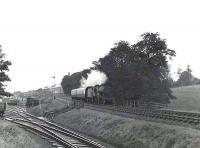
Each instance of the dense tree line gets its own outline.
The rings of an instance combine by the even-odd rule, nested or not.
[[[121,104],[127,101],[140,100],[150,101],[165,102],[165,103],[170,101],[168,100],[176,98],[172,95],[172,91],[170,89],[169,76],[168,78],[169,72],[168,60],[175,56],[175,51],[167,48],[166,41],[165,39],[161,39],[159,33],[145,33],[141,35],[141,40],[136,43],[137,44],[132,45],[128,42],[124,41],[120,41],[114,44],[114,46],[107,55],[101,58],[97,61],[92,62],[95,66],[90,69],[95,69],[103,72],[107,75],[108,79],[105,85],[107,92],[110,96],[114,97],[117,104]],[[61,84],[66,94],[69,94],[71,89],[80,87],[80,80],[83,76],[86,78],[90,70],[86,70],[84,75],[84,72],[75,73],[70,76],[66,75],[63,79]]]
[[[189,66],[188,64],[186,68],[183,72],[181,68],[178,68],[177,72],[178,76],[178,80],[173,82],[172,85],[172,87],[177,87],[191,85],[195,85],[200,84],[200,79],[197,78],[193,76],[191,66],[190,68],[190,64]]]
[[[11,65],[11,62],[5,59],[5,55],[2,50],[1,45],[0,46],[0,98],[4,96],[11,96],[11,93],[10,93],[6,91],[5,90],[5,85],[2,83],[9,81],[10,81],[10,79],[6,72],[10,71],[9,70],[9,66]]]
[[[82,77],[87,78],[87,74],[90,73],[91,70],[90,69],[86,69],[80,72],[73,73],[72,75],[65,75],[62,80],[61,85],[63,89],[65,94],[68,95],[70,95],[71,90],[77,88],[81,87],[80,86],[80,79],[81,81]]]
[[[141,35],[141,40],[134,45],[130,45],[130,43],[123,41],[118,42],[115,45],[105,57],[101,58],[97,61],[94,61],[95,68],[99,70],[104,72],[108,77],[107,85],[111,86],[110,87],[110,91],[116,100],[116,103],[123,103],[124,100],[143,100],[148,101],[169,102],[169,100],[175,98],[172,94],[169,83],[168,78],[169,70],[168,63],[167,59],[175,56],[175,51],[168,49],[166,44],[166,40],[160,38],[159,33],[146,33]]]

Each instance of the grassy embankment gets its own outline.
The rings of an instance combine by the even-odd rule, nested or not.
[[[35,115],[40,116],[42,116],[44,112],[49,112],[58,110],[63,108],[67,106],[67,101],[58,99],[53,100],[55,99],[49,99],[49,100],[45,102],[38,106],[28,109],[28,111]]]
[[[114,145],[119,148],[196,148],[200,147],[200,131],[194,129],[175,126],[173,125],[169,125],[138,120],[127,118],[125,118],[107,113],[98,112],[87,109],[82,109],[78,110],[76,109],[59,115],[54,118],[54,121],[64,126],[69,127],[83,133],[95,138],[99,139],[104,142]]]
[[[83,133],[106,142],[114,145],[120,148],[183,148],[196,148],[200,147],[200,131],[190,128],[180,127],[173,125],[169,125],[138,120],[127,118],[125,118],[107,113],[103,113],[86,109],[76,110],[76,109],[69,112],[61,114],[55,117],[54,121],[64,126],[69,127]],[[200,85],[195,86],[190,86],[175,88],[172,89],[174,95],[178,98],[172,102],[169,106],[170,109],[186,110],[193,111],[200,111]],[[60,107],[59,102],[54,100],[50,105],[49,109]],[[38,106],[34,109],[37,110]]]
[[[57,115],[54,119],[54,121],[66,127],[68,127],[82,133],[100,140],[101,141],[114,145],[119,148],[196,148],[200,147],[200,131],[190,128],[180,127],[173,125],[169,125],[158,123],[144,121],[127,118],[120,117],[112,114],[99,112],[87,109],[74,109],[74,110],[61,114]],[[54,100],[50,106],[47,106],[49,110],[54,108],[60,106],[59,101]],[[31,109],[35,111],[39,108],[38,107]]]
[[[4,120],[0,120],[0,148],[54,148],[46,141],[45,141],[39,137],[30,133],[26,131],[21,128],[20,128],[16,125],[11,123]]]
[[[192,86],[187,86],[175,88],[172,89],[173,93],[177,98],[176,100],[172,100],[168,107],[168,108],[173,109],[179,110],[194,111],[198,111],[199,113],[200,109],[200,85],[194,85]]]

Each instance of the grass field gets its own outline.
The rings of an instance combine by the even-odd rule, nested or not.
[[[173,93],[177,98],[176,100],[172,100],[168,107],[168,108],[173,109],[179,110],[196,111],[200,112],[200,85],[194,85],[192,86],[187,86],[175,88],[172,89]]]
[[[4,120],[0,120],[0,148],[54,148],[46,141],[45,141],[39,137],[28,132],[14,124]]]
[[[28,111],[35,115],[40,116],[42,116],[44,112],[52,112],[50,111],[55,112],[53,111],[61,109],[67,106],[67,102],[66,100],[56,99],[55,100],[51,99],[52,100],[48,100],[48,101],[41,104],[41,106],[39,105],[28,109]]]
[[[81,108],[83,109],[75,109],[72,111],[57,115],[53,120],[63,126],[69,127],[77,131],[95,138],[107,143],[114,145],[117,148],[200,148],[200,131],[193,129],[184,127],[180,127],[173,125],[168,125],[160,123],[149,122],[147,121],[139,120],[128,118],[126,118],[108,113],[104,113],[92,110]]]

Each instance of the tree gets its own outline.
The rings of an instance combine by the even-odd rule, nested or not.
[[[140,83],[144,83],[143,84],[142,88],[140,88],[141,93],[139,94],[144,94],[145,98],[149,99],[153,99],[154,101],[158,101],[159,98],[159,102],[169,102],[170,99],[176,98],[172,95],[172,91],[170,89],[170,85],[168,79],[169,72],[168,59],[173,59],[171,58],[175,56],[175,51],[167,48],[166,40],[165,39],[161,39],[159,34],[157,33],[145,33],[141,35],[142,40],[137,43],[133,46],[134,50],[134,51],[138,52],[138,59],[137,61],[141,68],[138,72],[141,77],[140,79]]]
[[[137,100],[142,98],[148,100],[167,102],[169,102],[169,100],[174,98],[170,89],[170,85],[168,79],[169,69],[168,64],[168,60],[175,56],[175,51],[168,49],[166,44],[166,40],[160,38],[159,33],[146,33],[141,35],[142,40],[131,46],[127,41],[121,41],[115,44],[115,46],[110,50],[109,54],[104,57],[99,59],[98,61],[94,61],[93,63],[96,69],[102,71],[106,74],[108,78],[107,85],[111,85],[111,93],[116,98],[116,102],[120,103],[126,100],[131,98]]]
[[[191,85],[193,84],[194,76],[192,75],[192,71],[190,65],[187,65],[187,66],[186,70],[180,73],[179,78],[177,82],[177,84],[178,86]],[[195,78],[195,83],[197,81]]]
[[[180,78],[181,72],[182,74],[182,69],[179,67],[177,70],[177,74]]]
[[[71,76],[67,75],[64,76],[62,80],[61,85],[63,89],[65,94],[68,95],[70,94],[72,89],[79,88],[80,86],[80,79],[81,81],[82,77],[87,78],[87,74],[91,72],[91,70],[90,69],[86,69],[80,72],[73,73]]]
[[[100,58],[99,61],[95,61],[92,63],[96,66],[94,67],[99,70],[104,72],[107,76],[108,77],[107,84],[107,88],[109,88],[110,95],[114,97],[115,97],[117,103],[121,103],[123,102],[123,98],[126,98],[125,93],[127,86],[127,72],[128,68],[127,67],[128,65],[131,52],[131,47],[129,43],[125,41],[121,41],[116,43],[115,43],[113,48],[111,48],[111,49],[108,55],[107,54],[104,58]]]
[[[10,71],[9,70],[9,66],[11,65],[11,62],[5,59],[5,55],[2,51],[2,48],[0,44],[0,97],[5,96],[11,96],[11,93],[10,93],[6,91],[5,90],[5,85],[3,83],[7,81],[11,81],[9,77],[6,72]]]
[[[170,86],[171,87],[175,87],[176,83],[176,81],[172,78],[172,74],[170,72],[168,75],[168,82]]]

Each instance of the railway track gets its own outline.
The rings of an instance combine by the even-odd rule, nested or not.
[[[14,109],[9,111],[16,115],[14,116],[7,117],[4,119],[19,125],[23,128],[27,129],[32,132],[35,133],[39,134],[43,137],[45,137],[51,141],[53,145],[57,146],[59,148],[105,148],[105,147],[98,143],[87,138],[72,131],[62,127],[56,124],[51,122],[35,116],[28,113],[22,108],[17,107]]]
[[[200,123],[200,113],[196,112],[179,111],[175,110],[162,109],[158,109],[154,110],[146,108],[142,108],[136,107],[138,108],[120,106],[108,105],[107,106],[90,104],[85,104],[85,107],[91,109],[97,110],[99,109],[103,111],[103,110],[112,111],[110,112],[127,113],[133,115],[137,118],[138,117],[143,117],[142,119],[148,118],[165,120],[166,121],[172,121],[176,123],[183,123],[193,125],[199,125]]]

